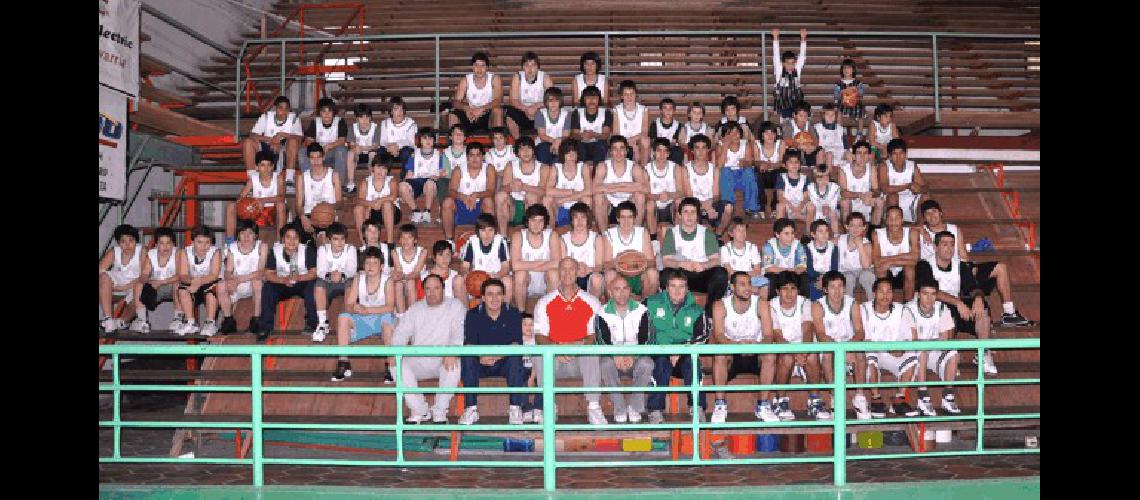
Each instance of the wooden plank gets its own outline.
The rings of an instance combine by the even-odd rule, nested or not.
[[[232,131],[218,126],[212,125],[171,110],[164,109],[158,105],[137,101],[137,109],[132,108],[130,115],[130,121],[171,134],[180,135],[221,135],[232,134]]]

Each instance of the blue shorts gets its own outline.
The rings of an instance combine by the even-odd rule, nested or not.
[[[454,216],[454,223],[456,226],[463,225],[474,225],[476,221],[477,216],[482,213],[481,207],[483,200],[479,199],[474,208],[470,209],[467,208],[466,204],[459,200],[456,200],[456,210]]]
[[[378,314],[363,314],[341,313],[339,317],[349,317],[353,322],[353,330],[349,340],[352,343],[380,334],[384,324],[389,324],[396,327],[396,318],[392,313]]]
[[[570,217],[570,212],[569,208],[564,207],[560,206],[557,211],[554,227],[560,227],[569,225],[571,220]]]
[[[424,186],[429,179],[425,178],[413,178],[404,180],[409,184],[413,191],[413,198],[420,198],[423,194]]]

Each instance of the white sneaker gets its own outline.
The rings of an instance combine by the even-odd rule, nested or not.
[[[755,411],[755,414],[758,419],[767,422],[775,422],[780,420],[779,416],[775,412],[769,402],[765,401],[758,404]]]
[[[510,405],[508,413],[508,422],[512,425],[516,425],[524,423],[521,407],[514,405]]]
[[[605,425],[608,423],[600,406],[601,405],[593,405],[588,407],[587,412],[588,420],[591,425]]]
[[[471,425],[476,423],[479,419],[479,415],[477,410],[477,406],[468,406],[461,417],[458,422],[461,425]]]
[[[132,322],[130,326],[130,330],[139,333],[149,333],[150,330],[150,326],[148,322],[140,317],[136,317]]]
[[[726,421],[728,410],[726,404],[715,404],[710,420],[711,423],[723,423]]]
[[[986,374],[993,375],[999,373],[993,360],[991,351],[986,350],[983,357],[984,365],[983,369]]]
[[[942,408],[946,411],[953,414],[960,414],[961,410],[956,403],[954,395],[944,395],[942,401]]]
[[[200,331],[195,321],[185,321],[176,333],[181,336],[196,334]]]
[[[180,313],[175,315],[170,323],[168,328],[171,332],[176,333],[181,329],[185,322],[184,316]]]
[[[525,423],[534,423],[534,417],[533,410],[529,410],[522,413],[522,421],[525,425]]]
[[[215,320],[207,320],[203,322],[201,330],[201,335],[209,337],[217,333],[218,329]]]
[[[627,422],[628,416],[626,411],[615,407],[613,418],[614,422],[617,423],[622,424]]]
[[[320,343],[324,341],[329,332],[330,328],[328,323],[325,322],[318,325],[314,330],[312,334],[312,341],[315,343]]]
[[[543,424],[543,410],[539,409],[533,409],[532,412],[533,423],[538,424]]]
[[[663,423],[664,419],[662,414],[660,410],[654,410],[649,413],[648,420],[650,424],[658,424]]]
[[[642,419],[641,413],[633,409],[633,407],[628,407],[627,412],[628,421],[631,423],[640,423]]]
[[[103,320],[102,325],[104,332],[109,334],[114,332],[116,330],[117,324],[115,319],[108,317]]]
[[[856,394],[852,399],[852,406],[856,412],[856,418],[860,420],[872,419],[866,398],[863,394]]]
[[[447,424],[448,422],[447,409],[438,410],[433,408],[431,411],[432,419],[432,423],[438,423]]]
[[[814,414],[816,420],[832,420],[832,415],[831,413],[821,399],[817,399],[809,403],[809,414]]]
[[[795,415],[792,410],[790,410],[790,397],[784,397],[780,399],[779,406],[779,410],[777,413],[779,420],[784,421],[791,421],[796,419]]]
[[[414,414],[410,416],[406,419],[406,422],[416,424],[432,419],[432,415],[431,411],[427,411],[422,414]]]
[[[923,398],[919,397],[916,402],[920,413],[924,416],[938,416],[929,397]]]

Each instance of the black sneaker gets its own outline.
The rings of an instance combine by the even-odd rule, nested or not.
[[[338,360],[336,370],[331,380],[335,382],[343,381],[344,379],[352,376],[352,369],[349,361],[345,360]]]
[[[918,416],[919,412],[918,410],[913,408],[902,398],[896,398],[891,407],[891,412],[897,415],[900,415],[908,417],[913,417]]]
[[[270,331],[266,331],[264,332],[258,332],[256,335],[255,340],[259,343],[263,343],[268,339],[270,335]]]
[[[247,330],[249,333],[258,334],[259,332],[258,328],[259,328],[259,316],[252,316],[248,325]]]
[[[219,329],[219,333],[224,335],[237,332],[237,328],[236,319],[232,316],[224,317],[222,321]]]
[[[1008,327],[1019,327],[1028,326],[1032,323],[1020,314],[1016,309],[1014,314],[1007,314],[1003,313],[1001,319],[1001,325]]]
[[[392,374],[390,370],[386,370],[384,380],[384,384],[389,385],[391,385],[395,383]]]
[[[870,407],[870,413],[873,418],[883,418],[886,416],[887,408],[881,397],[874,397],[871,402]]]

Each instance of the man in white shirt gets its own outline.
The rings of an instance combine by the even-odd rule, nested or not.
[[[459,346],[464,344],[464,322],[467,309],[458,299],[444,297],[443,281],[438,275],[430,274],[423,279],[424,299],[416,302],[406,311],[399,321],[394,334],[392,345],[441,346],[446,345]],[[420,379],[438,377],[440,388],[453,388],[457,386],[461,376],[459,358],[454,356],[441,357],[403,357],[400,381],[408,388],[417,388]],[[407,393],[404,397],[409,409],[408,423],[419,423],[429,419],[436,423],[447,423],[447,413],[452,393],[437,393],[430,409],[422,393]]]

